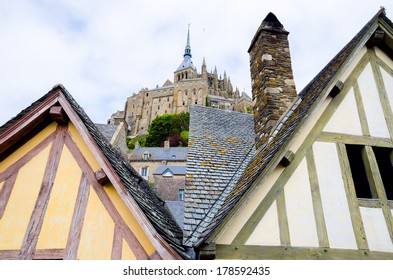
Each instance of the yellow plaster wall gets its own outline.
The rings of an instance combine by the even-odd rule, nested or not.
[[[82,172],[72,155],[66,146],[64,146],[54,184],[42,227],[37,245],[37,249],[48,249],[65,248],[67,240],[74,209]]]
[[[150,241],[137,221],[112,185],[109,184],[104,187],[104,189],[114,204],[117,210],[128,226],[134,234],[143,247],[147,253],[149,255],[153,253],[155,249],[153,245]]]
[[[72,138],[80,150],[81,151],[91,167],[92,167],[93,171],[97,171],[100,167],[100,166],[95,157],[92,153],[90,149],[87,145],[78,131],[75,126],[71,123],[69,125],[69,132]]]
[[[0,163],[0,173],[13,164],[21,158],[41,142],[48,136],[53,132],[55,131],[57,124],[56,122],[53,122],[32,138],[14,152]]]
[[[136,260],[136,258],[130,247],[129,247],[127,243],[123,238],[122,245],[122,252],[121,259],[124,260]]]
[[[93,188],[91,188],[88,204],[82,229],[79,247],[77,257],[79,259],[86,259],[91,260],[95,259],[100,260],[111,259],[112,248],[114,233],[114,222],[101,202]]]
[[[0,250],[11,250],[20,249],[25,235],[26,230],[30,220],[42,182],[51,145],[51,143],[49,146],[38,154],[19,170],[18,175],[3,217],[0,221]],[[36,145],[31,142],[32,147]]]

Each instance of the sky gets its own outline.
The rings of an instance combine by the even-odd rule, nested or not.
[[[294,77],[298,92],[333,58],[378,11],[382,5],[386,8],[387,16],[393,20],[393,0],[326,0],[322,1],[302,0],[293,1],[287,0],[264,1],[260,0],[201,0],[197,1],[173,0],[159,1],[115,0],[111,1],[97,0],[0,0],[0,126],[46,93],[56,84],[62,83],[95,123],[106,123],[113,112],[124,109],[126,98],[139,91],[142,87],[153,88],[157,85],[162,86],[167,79],[173,80],[173,73],[182,62],[189,23],[192,59],[199,72],[204,57],[209,71],[216,67],[219,75],[225,72],[230,78],[233,86],[251,96],[251,87],[248,48],[258,27],[269,12],[273,12],[288,31]]]

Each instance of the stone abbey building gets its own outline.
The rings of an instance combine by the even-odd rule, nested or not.
[[[138,94],[134,94],[127,99],[124,112],[119,111],[111,116],[109,123],[115,123],[119,119],[125,119],[129,126],[132,135],[146,134],[150,123],[158,116],[168,113],[172,113],[176,114],[189,111],[189,106],[194,105],[207,106],[227,110],[243,112],[251,111],[253,103],[250,97],[242,91],[241,95],[238,89],[234,89],[228,76],[224,73],[223,78],[217,74],[216,67],[212,73],[207,71],[205,59],[203,61],[200,74],[191,60],[190,34],[188,29],[187,40],[183,60],[178,68],[175,70],[173,82],[168,79],[161,87],[158,86],[152,89],[142,88]]]

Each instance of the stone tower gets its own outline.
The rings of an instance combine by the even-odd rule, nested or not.
[[[262,22],[255,35],[248,50],[250,58],[250,66],[252,85],[252,96],[254,100],[254,124],[256,136],[256,148],[258,149],[264,146],[268,137],[281,117],[293,103],[297,95],[293,77],[290,54],[288,39],[288,33],[273,13],[269,13]]]

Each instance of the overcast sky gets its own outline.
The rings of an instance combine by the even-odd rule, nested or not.
[[[189,23],[192,59],[199,72],[204,57],[209,71],[217,67],[218,74],[227,73],[233,85],[251,95],[248,49],[250,42],[261,22],[269,12],[273,12],[290,33],[289,38],[296,87],[299,92],[333,57],[377,12],[381,5],[385,7],[389,18],[393,20],[393,0],[331,0],[327,1],[287,0],[264,1],[260,0],[228,0],[224,1],[208,0],[190,1],[182,0],[152,1],[116,0],[110,1],[50,0],[0,0],[0,126],[47,92],[57,83],[63,84],[94,122],[105,123],[113,112],[123,109],[126,98],[143,87],[152,88],[163,83],[168,79],[173,80],[173,73],[182,61]]]

